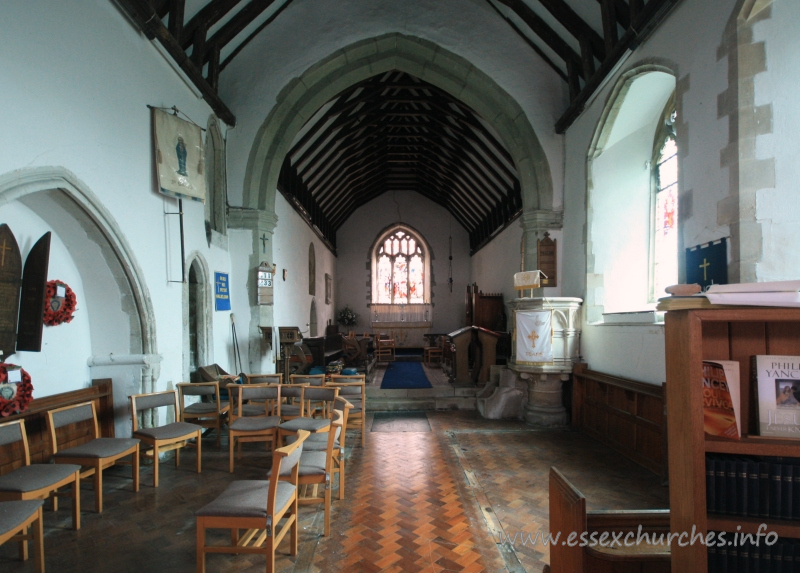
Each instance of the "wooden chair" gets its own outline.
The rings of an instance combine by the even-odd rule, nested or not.
[[[281,384],[281,420],[286,421],[303,416],[304,412],[303,405],[303,391],[306,386],[299,384]]]
[[[221,433],[223,425],[227,423],[229,408],[229,402],[222,402],[219,381],[191,383],[177,383],[180,411],[180,421],[196,424],[203,427],[216,430],[216,446],[221,448]],[[210,402],[199,401],[186,405],[185,396],[191,396],[212,397]]]
[[[339,388],[339,396],[343,397],[353,406],[349,413],[346,430],[356,427],[360,428],[361,434],[361,446],[365,447],[365,436],[366,400],[367,402],[365,375],[362,374],[358,375],[332,375],[330,385]]]
[[[272,373],[268,374],[250,374],[246,375],[246,384],[264,384],[275,385],[283,383],[283,374],[279,373],[275,374]]]
[[[429,366],[432,366],[434,362],[438,364],[441,364],[443,353],[443,345],[440,337],[438,337],[436,345],[423,347],[423,362]]]
[[[152,457],[154,466],[154,487],[158,487],[159,475],[159,453],[175,450],[176,467],[180,466],[180,449],[191,445],[189,441],[194,437],[197,456],[196,465],[196,472],[201,474],[202,427],[198,425],[180,421],[153,428],[139,428],[138,414],[143,411],[161,407],[173,408],[174,419],[178,419],[178,394],[176,390],[130,396],[132,416],[133,435],[153,449],[145,451],[144,455]]]
[[[609,541],[612,533],[631,532],[635,541],[640,524],[643,532],[668,535],[669,531],[669,510],[621,511],[604,511],[586,512],[586,498],[553,466],[550,471],[549,490],[550,536],[559,535],[559,541],[550,545],[550,569],[552,573],[587,573],[591,572],[626,573],[670,573],[670,554],[668,545],[649,544],[641,543],[629,547],[625,546],[604,547],[600,545],[582,547],[576,542],[575,547],[565,542],[573,532],[579,537],[584,531],[590,536],[595,532],[608,532]]]
[[[299,432],[296,442],[273,451],[272,468],[279,475],[287,473],[287,480],[245,480],[232,482],[220,496],[196,512],[196,573],[205,573],[206,553],[261,554],[266,555],[266,573],[275,573],[275,550],[289,531],[290,535],[290,555],[297,555],[298,543],[298,508],[297,491],[299,480],[299,462],[308,432]],[[206,529],[230,529],[230,545],[219,546],[206,544]],[[240,536],[240,529],[246,529],[244,535]],[[285,519],[283,526],[279,527],[281,519]]]
[[[15,541],[19,543],[19,550],[20,560],[24,561],[28,560],[28,540],[34,540],[34,569],[36,573],[44,573],[43,514],[42,510],[43,500],[17,500],[0,502],[0,546],[7,541]],[[28,534],[28,529],[33,530]]]
[[[312,434],[326,434],[325,451],[303,451],[299,463],[299,476],[298,485],[314,486],[311,494],[297,499],[300,505],[324,503],[324,529],[323,536],[330,536],[331,495],[331,482],[333,466],[333,454],[336,432],[342,433],[344,412],[337,410],[333,410],[333,419],[318,420],[314,421],[324,421],[327,425],[308,432]],[[290,474],[285,471],[280,471],[273,468],[268,475],[273,476],[277,475],[280,480],[290,479]],[[283,425],[278,432],[292,432]],[[324,487],[322,495],[318,495],[319,485]],[[295,430],[298,434],[304,430]]]
[[[47,412],[47,426],[53,450],[53,461],[57,464],[77,464],[82,466],[81,479],[94,476],[94,484],[96,508],[97,513],[103,513],[103,470],[114,465],[123,458],[131,456],[133,487],[135,492],[139,492],[139,439],[123,438],[101,437],[94,401],[84,403],[58,408]],[[89,441],[60,450],[57,435],[59,429],[91,420],[91,432]]]
[[[287,433],[295,433],[300,430],[305,430],[313,433],[328,425],[333,416],[334,405],[340,389],[333,387],[316,387],[300,386],[301,395],[300,400],[300,416],[291,416],[288,420],[281,414],[285,421],[280,424],[278,428],[279,439]],[[298,386],[284,385],[281,391],[286,392]],[[319,410],[309,410],[309,404],[319,404]],[[319,417],[314,417],[310,414],[319,414]]]
[[[229,384],[228,389],[229,394],[232,398],[233,407],[230,412],[229,437],[229,470],[232,474],[234,470],[234,446],[238,441],[239,447],[239,458],[241,458],[241,444],[245,442],[256,442],[275,443],[277,428],[281,421],[280,415],[281,385],[257,384],[247,385]],[[241,416],[247,400],[262,401],[263,407],[262,416]]]
[[[0,424],[0,447],[22,441],[24,465],[0,476],[0,501],[34,500],[51,498],[53,502],[53,510],[57,512],[57,497],[66,495],[73,498],[73,529],[80,530],[80,476],[81,466],[76,464],[30,464],[30,455],[24,421],[18,420]],[[71,484],[71,493],[59,492],[58,489]]]
[[[377,362],[388,362],[395,361],[395,340],[392,338],[381,338],[379,335],[376,340],[375,357]]]
[[[297,384],[309,386],[323,386],[325,383],[325,374],[292,374],[289,376],[290,384]]]

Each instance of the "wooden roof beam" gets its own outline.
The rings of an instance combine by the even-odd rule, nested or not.
[[[242,0],[212,0],[202,8],[188,21],[184,27],[185,35],[183,38],[176,36],[185,50],[191,46],[193,37],[198,28],[202,26],[207,30],[211,28],[221,19],[240,3]]]
[[[585,39],[591,48],[591,53],[601,62],[605,59],[606,53],[603,38],[579,16],[574,12],[564,0],[538,0],[574,37],[580,41]]]

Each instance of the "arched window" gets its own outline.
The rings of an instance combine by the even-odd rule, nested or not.
[[[666,295],[664,289],[679,282],[678,269],[678,153],[674,129],[676,113],[671,104],[666,109],[661,129],[658,130],[655,142],[653,165],[653,188],[652,259],[652,289],[650,297],[651,303]]]
[[[372,257],[373,283],[372,302],[380,304],[424,304],[430,300],[429,264],[429,255],[425,243],[418,234],[404,226],[398,226],[381,234],[375,244]]]

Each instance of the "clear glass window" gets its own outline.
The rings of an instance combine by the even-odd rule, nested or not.
[[[376,274],[376,303],[401,304],[421,304],[425,302],[425,255],[419,240],[406,231],[397,230],[388,237],[378,246],[375,254]]]

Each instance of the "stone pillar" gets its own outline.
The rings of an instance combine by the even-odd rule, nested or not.
[[[523,373],[520,377],[526,380],[528,387],[528,402],[525,408],[525,419],[528,424],[541,427],[555,427],[567,425],[567,412],[563,405],[562,394],[562,382],[568,378],[566,374],[554,373],[547,373],[535,374]]]
[[[271,348],[265,344],[259,325],[274,327],[273,305],[259,305],[256,284],[257,268],[263,261],[274,265],[273,244],[273,234],[278,221],[276,214],[270,211],[231,207],[229,211],[228,227],[252,230],[253,255],[251,255],[247,281],[248,295],[251,312],[245,341],[240,331],[240,343],[247,342],[249,372],[270,372],[275,348],[278,343],[275,339]],[[238,317],[237,322],[241,326],[243,317]]]

